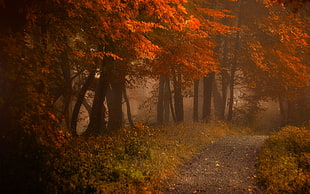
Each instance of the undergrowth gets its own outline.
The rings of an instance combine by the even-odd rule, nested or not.
[[[309,128],[303,128],[288,126],[283,128],[277,133],[266,140],[258,156],[258,170],[260,182],[265,186],[268,193],[310,193],[310,132]]]
[[[142,125],[137,125],[135,129],[123,129],[113,136],[104,136],[88,138],[80,137],[72,139],[60,145],[55,152],[51,153],[49,162],[46,165],[45,173],[42,174],[42,178],[46,181],[48,191],[52,193],[156,193],[159,189],[163,180],[171,176],[179,165],[194,154],[198,152],[202,147],[218,138],[222,137],[229,133],[229,127],[222,123],[210,125],[197,124],[187,125],[181,124],[176,126],[157,128],[152,128]]]

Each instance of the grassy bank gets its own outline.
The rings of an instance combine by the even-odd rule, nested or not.
[[[124,129],[112,136],[103,136],[86,139],[82,137],[72,139],[60,145],[58,149],[49,157],[53,158],[46,165],[45,173],[42,175],[47,182],[47,187],[50,192],[67,193],[93,193],[97,192],[102,193],[155,193],[161,185],[162,181],[174,173],[177,167],[207,144],[230,133],[228,126],[222,123],[209,125],[195,124],[187,125],[181,124],[176,126],[157,128],[152,128],[138,124],[136,129]]]
[[[268,193],[310,193],[310,132],[309,128],[301,128],[290,126],[283,128],[277,133],[270,137],[263,146],[258,158],[258,164],[259,178],[262,184],[265,186]]]

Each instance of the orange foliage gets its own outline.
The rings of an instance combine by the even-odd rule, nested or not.
[[[286,93],[280,95],[290,95],[286,88],[301,88],[306,86],[310,80],[310,68],[307,64],[309,59],[309,45],[310,37],[307,30],[306,30],[309,25],[301,16],[286,12],[282,12],[282,11],[273,7],[268,7],[269,15],[261,26],[264,31],[271,37],[273,42],[263,40],[259,41],[251,40],[248,44],[252,59],[259,71],[255,71],[257,76],[261,76],[268,79],[268,83],[274,87],[273,91],[278,90],[285,91]]]

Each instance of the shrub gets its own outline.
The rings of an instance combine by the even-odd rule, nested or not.
[[[259,179],[266,188],[268,193],[309,193],[310,189],[310,159],[310,133],[309,129],[289,126],[283,128],[277,133],[266,140],[258,157],[258,167]]]
[[[113,135],[88,138],[81,137],[73,138],[64,143],[60,144],[56,152],[51,153],[51,158],[46,165],[44,179],[47,184],[48,193],[146,193],[150,191],[156,193],[164,179],[173,174],[177,167],[184,159],[188,158],[203,146],[215,139],[225,135],[227,131],[223,125],[217,126],[186,126],[182,124],[174,126],[157,129],[138,124],[136,129],[124,129]]]

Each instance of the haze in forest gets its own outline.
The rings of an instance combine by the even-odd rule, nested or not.
[[[153,159],[150,149],[142,134],[149,136],[157,131],[165,131],[163,127],[188,125],[205,130],[199,125],[208,126],[214,124],[244,128],[254,131],[273,132],[286,125],[304,126],[309,122],[310,112],[309,22],[310,16],[309,0],[103,0],[0,0],[0,145],[1,149],[0,158],[6,158],[0,163],[2,184],[10,192],[16,188],[7,185],[21,185],[17,190],[21,191],[36,182],[43,187],[30,189],[34,193],[47,186],[51,191],[76,191],[96,187],[97,191],[104,190],[97,181],[115,182],[131,177],[134,185],[148,173],[134,170],[124,162],[127,156],[133,160]],[[99,160],[106,162],[96,176],[94,181],[91,167],[87,166],[88,171],[78,173],[73,170],[78,163],[57,166],[60,161],[69,161],[66,157],[72,156],[77,161],[90,160],[96,154],[103,158],[102,149],[110,149],[112,157]],[[218,129],[217,126],[212,137],[218,138],[228,131]],[[68,182],[59,175],[58,168],[68,172]],[[120,142],[121,137],[129,139]],[[117,151],[123,151],[124,157]],[[203,131],[196,134],[207,134]],[[90,161],[88,165],[96,165]],[[179,137],[173,133],[169,135]]]

